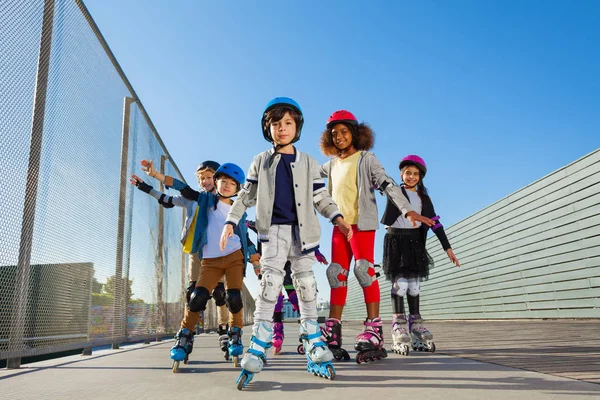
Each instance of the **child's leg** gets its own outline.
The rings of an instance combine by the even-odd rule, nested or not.
[[[228,310],[226,306],[226,297],[225,284],[223,279],[221,279],[213,291],[212,296],[214,300],[217,307],[218,322],[219,328],[224,327],[228,324],[229,318],[229,314]]]
[[[295,289],[292,284],[291,286],[285,286],[285,289],[287,293],[288,297],[289,300],[292,305],[294,311],[299,311],[298,300],[297,294]]]
[[[380,291],[374,267],[374,253],[375,231],[360,231],[353,226],[354,233],[350,243],[351,248],[355,261],[354,274],[363,290],[363,294],[367,308],[368,319],[372,319],[379,316]]]
[[[218,282],[223,276],[225,272],[222,261],[223,257],[204,259],[202,259],[201,266],[197,283],[193,293],[190,297],[189,307],[190,311],[195,312],[205,311],[207,303],[211,297],[212,290],[216,287]]]
[[[183,361],[187,359],[188,355],[192,352],[195,328],[200,318],[200,312],[194,312],[189,309],[189,306],[186,305],[184,312],[184,316],[182,320],[180,329],[175,336],[176,340],[175,344],[170,350],[170,358],[176,361]],[[188,261],[188,280],[195,285],[199,275],[200,263],[197,253],[189,254]],[[188,302],[193,290],[189,289],[186,293],[186,297]]]
[[[410,336],[408,333],[408,328],[407,319],[405,315],[404,298],[407,292],[408,286],[408,280],[404,278],[398,278],[393,282],[391,292],[393,313],[392,326],[392,350],[397,353],[406,355],[408,352],[408,346],[410,342]]]
[[[188,260],[188,278],[190,282],[197,282],[199,275],[200,268],[201,264],[201,261],[198,256],[198,253],[193,253],[189,255]]]
[[[332,252],[331,263],[327,269],[327,277],[331,288],[330,297],[330,313],[329,317],[337,320],[341,319],[342,312],[347,298],[347,282],[351,259],[352,259],[352,249],[345,236],[338,228],[334,226],[332,236]]]
[[[241,355],[243,352],[243,346],[241,338],[243,325],[243,305],[242,296],[243,278],[245,263],[243,253],[239,250],[227,256],[222,257],[225,266],[226,282],[226,303],[229,310],[229,322],[230,328],[228,332],[229,340],[229,354],[234,357]]]
[[[265,350],[272,341],[272,317],[276,303],[282,288],[284,276],[284,266],[288,259],[289,251],[292,241],[291,227],[286,225],[272,225],[269,231],[269,241],[262,243],[262,252],[261,256],[262,276],[260,283],[259,294],[255,304],[253,334],[250,347],[242,360],[242,368],[252,373],[260,372],[263,368],[265,357]]]
[[[420,285],[419,280],[415,278],[408,279],[408,296],[407,300],[409,308],[409,331],[418,339],[424,341],[429,341],[433,339],[433,334],[422,324],[423,320],[420,314]]]
[[[226,280],[226,305],[230,312],[229,321],[231,327],[243,328],[243,309],[242,294],[244,267],[245,265],[243,255],[241,251],[237,251],[229,255],[222,257],[224,260]]]
[[[309,361],[309,369],[311,366],[311,362],[319,364],[330,362],[333,358],[333,354],[322,340],[320,327],[317,322],[317,292],[316,281],[312,267],[316,262],[314,252],[307,254],[303,254],[299,243],[295,243],[290,252],[290,257],[293,283],[297,293],[301,318],[301,333],[305,351]]]
[[[283,307],[283,302],[284,298],[282,293],[280,292],[275,308],[273,315],[273,338],[272,342],[274,349],[274,354],[278,354],[280,352],[283,342],[284,338],[283,319],[282,311]]]
[[[196,283],[198,279],[200,266],[200,261],[198,257],[197,253],[189,254],[188,261],[188,277],[190,282]],[[194,312],[190,311],[188,306],[185,306],[184,317],[181,324],[181,329],[186,328],[193,332],[197,323],[198,323],[200,316],[200,312]],[[191,291],[187,294],[188,302],[190,296],[193,291]]]

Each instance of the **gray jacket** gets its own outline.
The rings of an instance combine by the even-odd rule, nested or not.
[[[184,244],[188,234],[193,218],[196,209],[198,205],[196,201],[189,200],[181,196],[173,196],[167,195],[152,188],[149,194],[153,197],[157,199],[162,206],[163,204],[169,208],[174,206],[185,208],[186,212],[185,223],[181,236],[181,243]]]
[[[318,248],[321,232],[318,218],[314,210],[315,209],[324,217],[332,221],[341,215],[337,206],[331,198],[319,173],[319,166],[316,160],[306,154],[296,150],[296,161],[291,163],[299,233],[302,250],[305,254]],[[274,148],[256,155],[249,169],[246,182],[228,214],[227,222],[236,225],[248,207],[256,205],[256,224],[259,240],[264,242],[269,240],[268,234],[271,224],[274,198],[277,165],[281,158],[281,154],[274,154]],[[273,157],[270,167],[269,160]]]
[[[361,151],[357,169],[358,203],[358,221],[357,225],[359,230],[377,230],[379,226],[379,221],[377,205],[374,192],[374,189],[378,189],[381,193],[386,195],[389,200],[393,202],[403,215],[413,210],[408,201],[392,178],[388,176],[383,167],[375,155],[371,152],[365,151]],[[338,158],[334,157],[320,167],[321,178],[329,178],[331,172],[332,162]],[[332,190],[332,184],[331,179],[328,179],[328,191],[331,196]]]

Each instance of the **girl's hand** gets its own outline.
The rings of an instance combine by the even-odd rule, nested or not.
[[[230,224],[225,224],[222,233],[220,240],[220,247],[221,251],[224,251],[229,237],[232,237],[234,233],[233,226]]]
[[[253,266],[256,268],[254,268],[254,272],[259,279],[261,278],[261,269],[259,265],[259,264]]]
[[[342,217],[337,217],[336,222],[336,224],[340,230],[346,237],[348,241],[350,241],[353,235],[353,231],[351,225],[345,221],[344,221]]]
[[[318,262],[324,265],[327,265],[328,263],[328,262],[325,256],[317,249],[316,251],[315,249],[315,256]]]
[[[142,165],[141,169],[149,176],[151,177],[155,177],[157,173],[154,167],[153,161],[151,160],[141,160],[141,165]]]
[[[421,222],[421,223],[431,227],[431,226],[436,225],[434,221],[415,212],[411,211],[406,214],[406,217],[416,229],[417,225],[417,222]]]
[[[460,266],[459,260],[456,257],[451,248],[450,247],[447,251],[448,256],[451,262],[455,264],[457,267],[461,267]]]

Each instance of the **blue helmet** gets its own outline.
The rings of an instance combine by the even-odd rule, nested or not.
[[[265,120],[267,112],[276,107],[279,106],[289,107],[299,114],[300,118],[300,122],[297,124],[297,128],[295,136],[291,143],[295,143],[299,140],[304,120],[303,121],[303,116],[302,111],[300,107],[297,102],[290,98],[284,97],[277,97],[270,101],[265,108],[261,121],[261,125],[263,132],[264,137],[268,142],[273,143],[269,128],[265,126]]]
[[[245,175],[242,169],[238,165],[231,163],[224,163],[217,169],[213,177],[215,181],[222,175],[224,175],[236,181],[238,185],[238,190],[244,184],[245,180]]]

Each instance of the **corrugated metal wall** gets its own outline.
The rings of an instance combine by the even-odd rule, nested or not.
[[[451,264],[435,236],[429,238],[427,247],[435,262],[430,279],[422,284],[421,311],[426,319],[563,318],[600,318],[600,153],[599,149],[506,197],[451,227],[446,227],[446,232],[462,266],[457,268]],[[344,314],[345,320],[360,320],[366,317],[361,290],[351,273],[348,301]],[[380,278],[382,296],[381,315],[388,320],[391,314],[390,283]]]

